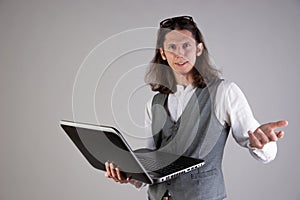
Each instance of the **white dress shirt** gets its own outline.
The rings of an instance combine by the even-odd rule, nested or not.
[[[254,158],[263,162],[263,163],[267,163],[273,160],[277,153],[277,147],[276,142],[271,142],[267,144],[261,149],[251,148],[249,145],[249,141],[248,130],[255,131],[260,125],[256,120],[253,115],[249,105],[244,95],[240,89],[235,83],[231,82],[225,80],[221,82],[217,90],[215,103],[214,106],[214,111],[217,117],[221,124],[227,123],[231,128],[232,133],[234,138],[237,143],[244,147],[248,148],[251,154]],[[185,89],[182,85],[177,85],[177,91],[173,94],[169,94],[168,101],[167,103],[171,118],[176,121],[178,120],[192,95],[195,92],[196,88],[189,84]],[[151,110],[152,102],[153,97],[148,102],[146,106],[145,118],[146,136],[152,136],[151,130],[152,116]],[[147,141],[147,148],[154,148],[154,142],[151,138],[150,141]]]

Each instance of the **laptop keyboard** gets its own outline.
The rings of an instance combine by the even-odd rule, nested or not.
[[[179,171],[186,168],[186,166],[178,163],[175,161],[172,163],[167,163],[166,161],[162,160],[156,160],[150,157],[137,156],[142,165],[144,166],[147,171],[152,171],[161,174],[168,174]]]

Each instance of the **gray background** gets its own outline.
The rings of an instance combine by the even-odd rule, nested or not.
[[[99,121],[113,125],[130,113],[137,124],[142,123],[143,105],[150,97],[152,93],[141,85],[142,76],[137,78],[142,89],[134,89],[123,98],[114,98],[110,88],[116,86],[115,91],[122,90],[121,85],[132,84],[139,73],[129,73],[130,77],[121,76],[131,68],[149,62],[153,54],[149,49],[121,55],[117,51],[125,46],[132,50],[130,45],[145,41],[154,44],[155,34],[139,34],[136,30],[130,36],[138,34],[134,39],[117,41],[118,37],[110,41],[109,46],[101,45],[101,51],[107,49],[111,55],[115,50],[115,64],[119,69],[112,67],[103,75],[103,71],[107,63],[101,63],[105,56],[99,56],[97,61],[101,76],[106,77],[97,82],[93,96],[86,96],[83,91],[91,88],[87,85],[75,81],[84,60],[93,48],[110,37],[123,31],[146,27],[156,27],[161,19],[181,14],[193,15],[205,37],[207,44],[217,66],[223,71],[224,77],[237,83],[245,93],[256,117],[262,123],[283,118],[289,120],[289,126],[285,129],[286,137],[278,142],[279,150],[276,160],[266,166],[254,160],[246,150],[239,147],[230,136],[226,147],[223,167],[228,195],[228,199],[247,199],[300,200],[300,157],[298,156],[299,134],[298,130],[299,116],[300,28],[300,1],[294,0],[236,1],[142,1],[38,1],[30,0],[24,1],[0,0],[0,90],[1,94],[0,107],[0,196],[0,200],[105,199],[146,199],[146,189],[138,191],[129,185],[120,185],[104,178],[104,173],[93,169],[82,157],[58,125],[59,120],[76,118],[90,122]],[[125,116],[117,119],[112,118],[111,108],[118,109],[125,99],[128,108]],[[83,105],[81,111],[80,102],[85,105],[94,105],[97,121]],[[113,97],[113,103],[109,105],[107,96]],[[76,105],[76,111],[72,110],[72,98]],[[114,79],[122,81],[116,85]],[[138,109],[134,109],[135,103]]]

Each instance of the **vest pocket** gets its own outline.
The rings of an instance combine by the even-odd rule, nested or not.
[[[217,175],[217,170],[215,167],[214,169],[207,171],[204,172],[198,171],[198,173],[195,173],[191,174],[191,178],[194,180],[201,179],[207,177],[214,176],[212,175]]]
[[[198,173],[191,174],[191,182],[195,185],[194,189],[193,194],[196,195],[197,199],[220,199],[225,196],[225,190],[224,185],[222,179],[221,181],[222,176],[220,176],[220,172],[215,168],[204,172],[199,171]]]

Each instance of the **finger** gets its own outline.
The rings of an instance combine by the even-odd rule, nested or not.
[[[263,145],[266,144],[271,141],[277,141],[278,139],[277,135],[274,131],[273,129],[267,129],[263,130],[259,128],[256,131],[258,135],[259,133],[260,140]]]
[[[111,170],[111,175],[113,179],[117,180],[117,175],[115,169],[115,167],[113,163],[109,163],[111,164],[109,165]]]
[[[121,174],[121,172],[119,168],[116,168],[116,170],[117,176],[120,182],[123,183],[127,183],[127,181]]]
[[[269,141],[270,143],[270,141],[267,135],[259,128],[254,132],[257,134],[258,134],[260,139],[259,140],[262,145],[264,145],[268,143]]]
[[[253,132],[249,130],[248,133],[250,142],[250,146],[253,147],[260,149],[263,147],[263,146],[258,139],[254,134]]]
[[[132,178],[131,176],[130,176],[125,179],[129,182]]]
[[[116,168],[116,170],[117,176],[119,180],[123,180],[123,177],[121,176],[119,168]]]
[[[106,170],[105,176],[109,178],[111,177],[110,167],[108,166],[110,165],[109,162],[105,162],[105,166]]]
[[[269,141],[277,141],[278,139],[278,137],[275,131],[273,130],[272,130],[265,132],[265,133],[269,139]]]
[[[272,129],[274,129],[287,126],[288,125],[288,121],[286,120],[279,120],[281,121],[274,122],[270,122],[269,124]]]
[[[280,132],[276,133],[277,137],[281,139],[282,138],[284,137],[284,131],[278,131]]]

